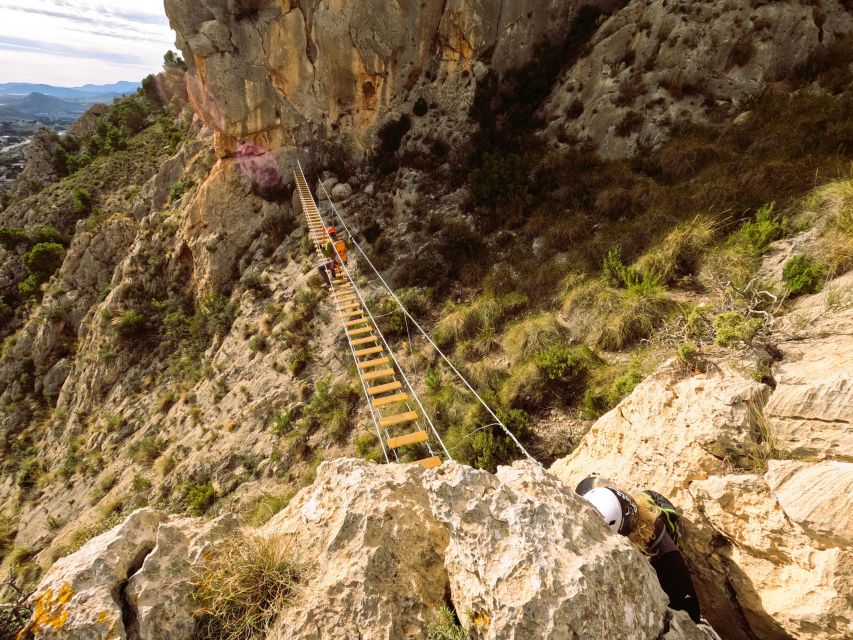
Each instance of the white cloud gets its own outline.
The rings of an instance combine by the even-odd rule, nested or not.
[[[72,0],[0,0],[0,82],[37,82],[74,86],[90,83],[107,83],[122,80],[136,81],[161,67],[163,53],[174,46],[174,35],[168,25],[161,0],[105,0],[101,3]]]

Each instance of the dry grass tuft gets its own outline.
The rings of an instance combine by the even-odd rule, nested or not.
[[[831,182],[816,189],[804,204],[806,218],[822,220],[819,259],[827,265],[831,274],[841,274],[853,267],[853,178]]]
[[[542,313],[532,314],[512,324],[501,338],[500,345],[511,361],[518,361],[529,357],[559,343],[561,339],[561,330],[556,321],[555,313]]]
[[[710,218],[699,216],[679,224],[660,242],[640,257],[633,266],[639,274],[655,274],[664,284],[672,284],[680,277],[694,274],[713,240],[716,233],[716,224]]]
[[[200,630],[196,637],[205,640],[250,640],[266,637],[273,623],[282,610],[294,605],[299,594],[299,588],[306,575],[306,565],[291,543],[281,538],[249,536],[236,536],[207,554],[204,568],[194,582],[194,598],[199,604]]]
[[[574,339],[593,347],[608,350],[621,350],[651,336],[654,331],[665,319],[672,306],[662,287],[617,289],[609,286],[601,280],[591,280],[571,291],[564,298],[562,313],[562,323]]]

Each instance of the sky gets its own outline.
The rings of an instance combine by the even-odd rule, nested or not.
[[[174,34],[169,27],[162,0],[104,0],[96,2],[81,0],[0,0],[0,83],[11,82],[41,83],[67,87],[89,84],[107,84],[119,81],[139,81],[147,75],[161,70],[164,52],[174,48]]]

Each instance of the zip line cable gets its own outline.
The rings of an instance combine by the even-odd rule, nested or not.
[[[408,311],[362,249],[334,204],[322,181],[315,171],[315,175],[338,220],[351,238],[354,246],[363,257],[407,318],[411,321],[467,388],[477,399],[496,422],[518,447],[527,458],[542,466],[524,447],[516,437],[477,392],[417,321]],[[302,164],[297,157],[300,172],[302,172]]]

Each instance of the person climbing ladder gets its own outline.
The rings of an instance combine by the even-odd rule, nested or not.
[[[329,239],[324,246],[323,250],[323,254],[332,261],[332,277],[339,275],[338,271],[342,271],[342,266],[347,265],[348,259],[347,253],[348,245],[346,241],[337,237],[337,229],[333,226],[329,226],[326,230],[326,234]]]

